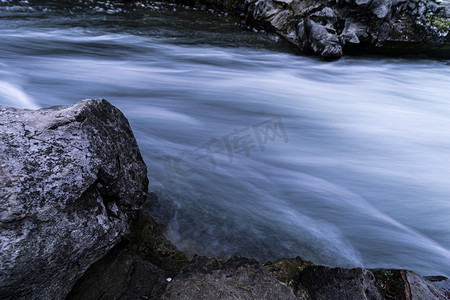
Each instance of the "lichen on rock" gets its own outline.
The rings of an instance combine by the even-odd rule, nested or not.
[[[88,267],[103,256],[128,233],[131,221],[145,201],[148,187],[147,171],[135,139],[127,120],[119,110],[104,99],[82,101],[72,106],[58,106],[33,111],[0,106],[0,149],[2,164],[0,198],[0,294],[2,299],[34,298],[39,299],[62,299]]]

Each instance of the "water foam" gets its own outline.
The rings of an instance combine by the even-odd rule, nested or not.
[[[39,107],[34,101],[31,96],[27,95],[25,91],[17,85],[3,81],[0,81],[0,105],[11,106],[21,108],[34,109],[38,109]]]

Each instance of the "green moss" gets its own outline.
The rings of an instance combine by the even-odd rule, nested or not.
[[[374,274],[376,279],[380,281],[390,281],[390,274],[386,272],[380,271],[379,272],[375,272],[375,274]]]
[[[405,271],[403,270],[391,270],[380,269],[376,270],[372,270],[375,277],[377,285],[378,285],[386,299],[400,300],[405,298],[402,297],[407,293],[407,286],[408,284]]]
[[[427,18],[430,23],[430,25],[437,28],[439,32],[443,32],[450,31],[450,19],[446,19],[433,15],[431,15],[427,17]]]
[[[306,268],[314,265],[312,262],[306,261],[299,257],[292,259],[281,259],[273,263],[269,263],[265,265],[269,272],[270,272],[274,275],[276,279],[286,284],[297,296],[302,295],[305,297],[302,293],[302,288],[299,284],[297,279],[300,273]],[[304,299],[309,299],[308,297]]]

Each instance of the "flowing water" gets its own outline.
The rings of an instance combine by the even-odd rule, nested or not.
[[[177,246],[189,253],[227,257],[238,254],[257,258],[264,261],[296,256],[331,266],[408,268],[425,275],[437,274],[450,276],[450,66],[448,61],[373,57],[348,57],[327,64],[314,57],[301,56],[275,36],[246,28],[230,16],[157,3],[123,5],[106,2],[76,5],[61,1],[56,5],[43,2],[11,1],[3,0],[0,5],[0,104],[34,109],[53,105],[72,104],[84,98],[105,98],[122,110],[129,119],[149,169],[150,190],[158,194],[160,200],[147,204],[146,209],[167,226],[166,234]]]

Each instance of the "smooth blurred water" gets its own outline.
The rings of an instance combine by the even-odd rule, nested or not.
[[[85,98],[105,98],[121,109],[129,119],[149,169],[150,190],[159,194],[159,203],[148,203],[147,207],[167,228],[167,234],[177,246],[191,254],[215,255],[226,257],[237,254],[268,260],[299,255],[314,262],[331,266],[409,268],[425,275],[435,274],[450,275],[450,62],[430,59],[390,59],[379,57],[344,58],[328,64],[313,57],[299,56],[284,42],[271,35],[253,32],[231,17],[160,4],[124,5],[110,3],[70,5],[63,1],[58,4],[3,1],[0,5],[0,105],[34,108],[73,103]]]

